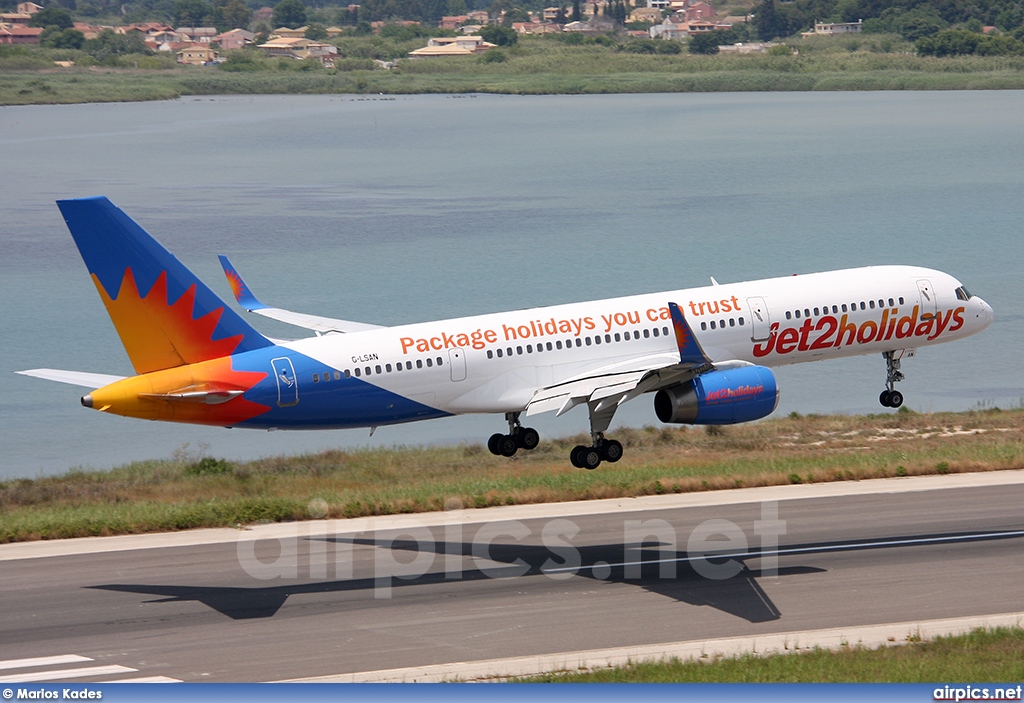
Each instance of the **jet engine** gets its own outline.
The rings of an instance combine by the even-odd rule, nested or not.
[[[752,365],[726,370],[717,370],[702,374],[687,382],[659,390],[655,396],[654,403],[657,416],[663,423],[680,423],[704,425],[720,425],[747,422],[765,417],[774,411],[778,402],[778,390],[775,376],[768,367]]]

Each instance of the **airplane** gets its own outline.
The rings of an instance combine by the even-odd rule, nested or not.
[[[775,411],[780,393],[772,367],[858,355],[881,354],[886,362],[886,379],[879,403],[892,409],[903,405],[901,361],[921,347],[962,339],[986,328],[993,320],[992,308],[953,277],[938,270],[912,266],[883,265],[724,284],[712,278],[709,286],[395,326],[382,326],[302,314],[262,304],[225,256],[220,260],[237,303],[246,310],[313,331],[313,336],[287,341],[264,337],[139,225],[103,195],[57,202],[136,372],[127,377],[52,369],[32,369],[17,373],[92,388],[81,400],[82,406],[127,417],[228,427],[274,429],[367,428],[470,413],[503,414],[509,431],[493,433],[486,445],[493,454],[507,457],[538,446],[540,434],[520,419],[553,410],[557,417],[582,404],[589,413],[591,444],[573,447],[569,459],[574,466],[590,470],[623,457],[623,445],[605,434],[619,405],[650,393],[658,419],[665,423],[720,425],[759,420]]]

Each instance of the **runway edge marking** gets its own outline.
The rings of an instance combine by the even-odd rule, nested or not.
[[[815,648],[835,650],[849,646],[877,647],[899,645],[918,640],[928,640],[940,636],[963,634],[980,627],[1020,627],[1024,621],[1024,611],[1002,614],[776,633],[757,635],[561,653],[362,672],[284,680],[276,683],[433,682],[450,681],[493,681],[560,671],[599,670],[641,661],[655,661],[664,659],[699,660],[754,654],[763,656],[798,652]]]

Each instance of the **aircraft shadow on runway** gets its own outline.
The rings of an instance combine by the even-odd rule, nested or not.
[[[741,554],[707,555],[711,565],[734,559],[739,570],[728,578],[706,578],[694,562],[705,555],[693,556],[681,551],[666,551],[657,544],[638,545],[617,544],[575,547],[581,563],[573,578],[586,578],[603,582],[631,584],[687,604],[707,606],[754,623],[779,619],[782,615],[756,580],[764,576],[782,577],[821,573],[827,569],[808,566],[782,566],[767,573],[748,567],[745,561],[773,556],[772,551],[750,550]],[[381,579],[366,577],[315,582],[293,581],[278,586],[242,587],[123,584],[92,585],[85,588],[163,596],[148,603],[197,601],[235,620],[267,618],[275,615],[291,595],[373,591],[381,586]],[[445,572],[443,557],[439,569],[406,578],[384,577],[390,588],[403,588],[466,581],[489,580],[504,576],[513,584],[524,578],[544,579],[557,572],[561,557],[542,545],[490,543],[486,550],[486,559],[468,568],[464,559],[461,571],[454,576]],[[917,546],[1020,538],[1024,532],[940,534],[838,542],[784,545],[776,553],[791,561],[793,555],[817,554],[886,549],[908,549]],[[312,538],[412,553],[420,551],[423,545],[413,540],[337,537]],[[428,548],[434,555],[474,556],[474,542],[428,542]],[[674,565],[667,577],[661,570],[663,561]],[[632,547],[634,560],[628,563],[622,557]]]

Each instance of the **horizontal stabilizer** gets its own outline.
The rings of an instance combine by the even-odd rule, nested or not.
[[[248,311],[295,326],[312,330],[319,335],[327,333],[349,333],[381,328],[383,326],[305,314],[268,306],[259,301],[226,256],[221,255],[219,258],[226,277],[237,302]]]
[[[22,375],[96,389],[124,379],[126,377],[113,375],[55,369],[41,368],[15,372]]]

